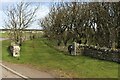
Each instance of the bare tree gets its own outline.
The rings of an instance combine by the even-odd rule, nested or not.
[[[19,42],[21,45],[23,41],[23,36],[24,38],[23,34],[23,30],[29,27],[35,20],[35,14],[38,9],[38,6],[37,6],[33,8],[30,6],[32,3],[25,2],[27,3],[23,2],[18,2],[20,3],[17,3],[9,8],[7,10],[5,13],[7,15],[7,19],[5,21],[5,27],[6,29],[10,29],[9,34],[11,40],[15,42]]]

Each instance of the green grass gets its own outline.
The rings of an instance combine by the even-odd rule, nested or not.
[[[66,55],[62,52],[58,51],[55,49],[46,45],[46,44],[43,42],[48,40],[42,38],[41,39],[37,39],[29,41],[24,42],[23,46],[21,48],[21,55],[20,60],[17,60],[17,58],[14,58],[8,55],[7,48],[8,44],[9,46],[9,41],[3,41],[2,50],[2,56],[3,60],[15,63],[25,64],[29,64],[35,67],[40,69],[41,70],[46,71],[53,74],[54,75],[55,73],[57,77],[70,77],[87,78],[117,78],[118,76],[118,69],[120,65],[120,64],[115,63],[113,62],[109,62],[95,59],[83,56],[72,56]]]
[[[0,37],[4,38],[8,37],[7,33],[0,33]]]

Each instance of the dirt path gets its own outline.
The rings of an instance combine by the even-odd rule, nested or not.
[[[15,64],[7,62],[4,62],[3,60],[2,64],[12,69],[17,72],[30,78],[55,78],[53,76],[46,72],[43,72],[36,69],[30,67],[26,65],[20,64]]]

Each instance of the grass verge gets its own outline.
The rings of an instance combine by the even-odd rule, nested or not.
[[[21,48],[21,55],[20,60],[17,59],[10,56],[9,55],[7,51],[7,48],[9,44],[9,41],[6,40],[2,42],[2,58],[3,60],[15,63],[24,64],[29,64],[41,70],[46,71],[58,77],[67,77],[84,78],[118,78],[118,68],[120,65],[120,64],[114,63],[115,62],[110,62],[94,59],[88,57],[82,56],[73,56],[65,55],[64,52],[59,51],[45,44],[44,42],[48,40],[41,38],[40,39],[36,39],[24,42],[23,46]]]
[[[8,37],[7,33],[0,33],[0,38],[4,38]]]

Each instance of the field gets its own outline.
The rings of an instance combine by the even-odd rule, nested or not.
[[[7,37],[7,33],[0,33],[0,37],[4,37],[3,38]]]
[[[52,74],[56,76],[57,77],[66,77],[85,78],[117,78],[118,76],[118,71],[120,64],[119,64],[112,62],[111,62],[100,60],[95,59],[83,56],[71,56],[63,52],[57,50],[43,43],[48,41],[44,38],[40,38],[40,39],[29,40],[29,41],[24,42],[23,46],[21,48],[21,56],[19,60],[8,55],[7,48],[10,43],[7,40],[2,42],[2,59],[5,61],[21,64],[30,65],[43,71],[47,71],[47,72]]]

